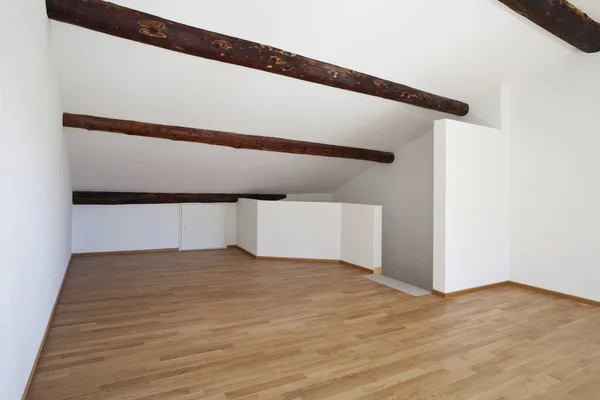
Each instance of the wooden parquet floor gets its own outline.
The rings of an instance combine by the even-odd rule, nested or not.
[[[363,278],[360,271],[342,265],[275,261],[257,261],[235,249],[218,251],[74,257],[29,394],[29,400],[154,399],[404,399],[421,400],[542,399],[579,400],[600,399],[600,308],[514,287],[497,288],[446,300],[434,296],[412,297]]]

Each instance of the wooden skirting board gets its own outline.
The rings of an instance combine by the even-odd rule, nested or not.
[[[41,355],[49,332],[50,328],[59,300],[61,294],[70,268],[72,263],[73,255],[71,255],[63,276],[62,282],[58,292],[55,299],[55,302],[48,320],[46,328],[40,345],[35,359],[24,391],[22,396],[22,400],[26,400],[28,395],[29,389],[33,380],[34,375]]]
[[[508,282],[508,284],[513,286],[531,290],[552,295],[572,300],[579,302],[588,304],[596,306],[600,306],[600,301],[597,301],[580,297],[567,294],[550,290],[528,285],[512,281]]]
[[[381,267],[376,267],[372,270],[368,268],[355,264],[345,261],[340,260],[340,263],[345,265],[350,266],[354,268],[372,273],[376,274],[381,275]],[[379,270],[379,274],[378,272]]]
[[[505,281],[492,284],[471,288],[453,292],[445,293],[435,290],[432,291],[433,294],[444,298],[451,298],[467,294],[485,290],[503,286],[513,286],[535,291],[560,297],[579,302],[596,306],[600,306],[600,301],[597,301],[563,293],[533,286],[511,281]]]
[[[282,257],[262,256],[254,256],[258,260],[283,261],[309,262],[331,263],[338,264],[340,263],[340,260],[334,259],[326,259],[304,258]]]
[[[458,296],[466,294],[480,291],[498,287],[506,285],[510,283],[507,281],[503,281],[505,282],[500,282],[492,284],[480,286],[453,292],[445,293],[439,291],[433,290],[432,293],[438,296],[445,298],[449,298]]]
[[[227,248],[236,248],[242,251],[258,260],[283,261],[310,262],[315,262],[337,264],[342,264],[347,265],[365,272],[373,273],[377,273],[378,270],[381,275],[381,267],[377,267],[373,270],[366,267],[361,266],[344,261],[336,259],[326,259],[304,258],[278,257],[262,256],[258,256],[243,248],[239,246],[235,245],[228,245]]]
[[[139,254],[149,253],[172,252],[176,252],[180,250],[177,248],[164,248],[162,249],[157,249],[135,250],[117,251],[95,252],[77,253],[73,253],[73,256],[88,256],[109,255],[116,255]]]
[[[235,248],[240,250],[250,256],[254,258],[256,258],[256,255],[245,249],[237,245],[229,245],[226,247],[231,248]]]

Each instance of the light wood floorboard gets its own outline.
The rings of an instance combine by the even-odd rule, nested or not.
[[[434,296],[413,297],[363,278],[361,271],[341,265],[291,261],[258,261],[236,249],[215,251],[74,257],[29,393],[29,400],[154,399],[342,399],[483,400],[550,399],[573,400],[600,399],[600,308],[515,287],[497,288],[445,300]]]

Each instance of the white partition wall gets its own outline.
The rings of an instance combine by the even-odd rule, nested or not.
[[[72,209],[72,253],[106,252],[140,250],[174,249],[179,248],[187,250],[214,247],[220,248],[226,245],[235,245],[237,237],[237,203],[200,204],[187,203],[182,204],[114,205],[75,205]],[[212,236],[221,236],[225,238],[208,246],[198,246],[198,242]],[[185,238],[182,233],[186,224],[192,229]]]
[[[223,248],[229,245],[236,245],[259,257],[289,258],[344,261],[370,269],[381,267],[382,225],[382,207],[356,204],[305,202],[283,202],[240,199],[238,203],[198,204],[112,205],[73,205],[73,231],[72,252],[80,253],[170,249],[197,250]]]
[[[382,207],[356,204],[299,202],[272,202],[241,199],[238,204],[237,229],[237,240],[238,246],[258,257],[265,257],[345,261],[369,269],[381,267],[382,220]]]
[[[349,263],[373,269],[381,266],[382,248],[382,206],[368,206],[356,204],[342,204],[341,245],[341,255],[340,259]]]
[[[257,252],[257,247],[258,201],[246,199],[239,199],[237,205],[237,245],[243,249],[255,255]]]
[[[289,202],[264,202],[258,202],[258,237],[257,256],[320,259],[339,260],[341,255],[341,208],[339,204],[331,203]]]
[[[227,242],[227,209],[225,204],[217,204],[181,204],[181,219],[180,250],[194,250],[217,249],[226,248]]]
[[[509,280],[509,136],[500,130],[449,120],[441,120],[435,122],[434,146],[434,289],[444,293],[448,293]]]
[[[237,203],[222,203],[226,209],[226,245],[237,245]]]
[[[179,248],[179,239],[180,213],[179,204],[156,204],[152,205],[74,205],[72,211],[72,253],[103,252],[175,248]]]

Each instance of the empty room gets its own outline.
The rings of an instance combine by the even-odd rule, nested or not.
[[[0,400],[247,400],[251,399],[558,400],[600,400],[600,132],[596,114],[600,105],[600,3],[595,0],[309,0],[292,2],[273,0],[0,0],[0,278]]]

